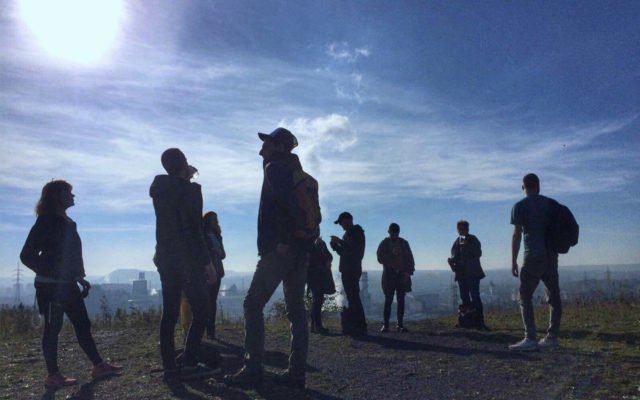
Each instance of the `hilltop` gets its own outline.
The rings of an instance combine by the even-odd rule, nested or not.
[[[336,320],[329,324],[332,334],[325,336],[311,335],[307,387],[304,391],[275,386],[268,375],[286,366],[289,341],[287,323],[278,319],[267,323],[266,365],[268,376],[261,390],[245,390],[224,386],[219,376],[187,386],[190,399],[218,398],[227,399],[391,399],[514,399],[640,399],[640,303],[628,304],[566,305],[564,315],[560,350],[527,354],[510,353],[505,346],[520,339],[522,334],[520,318],[517,310],[490,313],[486,321],[494,329],[489,332],[468,331],[453,328],[453,317],[411,322],[410,333],[378,334],[379,323],[373,322],[369,325],[371,336],[364,340],[356,340],[336,334],[338,328]],[[159,367],[156,320],[145,323],[126,323],[116,329],[97,326],[94,330],[97,342],[104,355],[127,367],[125,375],[104,381],[90,382],[89,366],[67,326],[60,341],[60,357],[64,372],[79,378],[81,385],[46,394],[41,382],[45,372],[37,332],[4,340],[0,363],[5,366],[0,383],[0,399],[56,398],[109,399],[170,399],[173,395],[153,370]],[[243,330],[241,324],[228,322],[219,325],[219,340],[211,342],[224,354],[223,368],[225,372],[232,372],[241,365]],[[538,327],[545,327],[546,310],[538,309]]]

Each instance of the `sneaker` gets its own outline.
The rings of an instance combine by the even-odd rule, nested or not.
[[[215,340],[216,338],[215,331],[207,331],[206,335],[207,339],[211,340]]]
[[[389,326],[385,324],[385,325],[382,326],[380,330],[381,333],[385,333],[389,332]]]
[[[538,346],[542,349],[551,349],[549,350],[557,349],[559,346],[558,339],[554,337],[547,335],[542,339],[538,342]]]
[[[397,325],[396,331],[402,333],[406,333],[410,331],[405,327],[401,325],[400,325],[398,327]]]
[[[202,364],[198,364],[190,366],[184,366],[180,369],[179,376],[182,381],[188,381],[203,380],[217,374],[221,372],[221,368],[212,369]]]
[[[60,388],[66,386],[71,386],[77,384],[77,379],[64,376],[60,372],[48,375],[45,381],[45,388]]]
[[[91,372],[91,376],[95,379],[99,379],[114,375],[120,374],[124,368],[123,366],[114,365],[110,364],[104,361],[99,364],[94,366]]]
[[[250,369],[246,366],[245,366],[234,374],[226,375],[224,377],[224,381],[227,385],[238,386],[256,386],[261,384],[263,379],[263,372],[260,370],[254,370]]]
[[[315,333],[317,333],[323,335],[327,335],[329,333],[329,329],[325,327],[318,327],[320,328],[316,328]]]
[[[297,374],[291,373],[288,369],[280,374],[274,376],[274,382],[281,385],[296,388],[304,389],[305,385],[305,373]]]
[[[516,351],[527,352],[538,351],[539,349],[537,341],[531,339],[525,338],[519,342],[508,346],[509,350]]]
[[[169,386],[176,385],[180,383],[180,371],[177,367],[176,369],[165,369],[163,373],[163,381],[169,385]]]

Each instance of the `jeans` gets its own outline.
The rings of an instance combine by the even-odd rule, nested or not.
[[[403,320],[405,308],[405,291],[398,289],[395,290],[397,302],[397,316],[398,326],[401,327],[403,326]],[[391,307],[393,300],[394,296],[394,292],[392,290],[391,293],[385,293],[385,298],[383,315],[384,319],[384,325],[388,327],[390,316],[391,311]]]
[[[98,352],[90,330],[91,325],[85,304],[77,287],[70,289],[77,291],[70,302],[66,303],[57,303],[53,301],[43,302],[42,307],[42,311],[45,321],[42,342],[43,352],[48,373],[53,374],[60,372],[57,361],[58,337],[63,324],[64,314],[66,314],[73,326],[79,345],[94,365],[98,365],[103,361]]]
[[[479,314],[483,316],[483,305],[480,296],[480,292],[479,288],[480,280],[479,278],[458,278],[458,284],[460,293],[460,297],[463,305],[472,305]]]
[[[308,332],[306,311],[304,301],[304,293],[307,276],[308,260],[308,254],[301,251],[291,250],[287,255],[280,255],[275,250],[262,256],[258,262],[252,281],[244,301],[245,331],[245,366],[249,369],[256,372],[262,371],[263,366],[265,333],[264,328],[264,307],[282,281],[287,315],[290,325],[291,339],[289,363],[289,371],[293,374],[304,374],[308,350]]]
[[[366,321],[363,306],[359,295],[360,291],[359,282],[360,278],[360,274],[354,274],[342,273],[342,284],[348,301],[351,318],[353,318],[352,323],[353,327],[361,333],[366,333]]]
[[[209,306],[210,304],[209,312],[206,323],[206,328],[207,334],[212,336],[215,335],[215,329],[217,310],[217,299],[221,285],[221,278],[219,277],[213,285],[207,285],[207,289],[209,300]]]
[[[164,369],[176,369],[174,340],[175,332],[175,326],[179,316],[181,296],[182,292],[186,295],[193,315],[185,343],[184,358],[185,365],[193,365],[197,363],[196,358],[205,328],[208,309],[208,296],[206,292],[204,275],[177,268],[161,268],[160,273],[162,287],[163,307],[160,328],[160,351]]]
[[[520,303],[526,338],[536,340],[536,330],[532,298],[535,291],[541,280],[545,286],[545,290],[550,308],[550,314],[548,331],[548,335],[555,338],[558,336],[562,311],[561,299],[559,286],[558,265],[558,254],[554,254],[545,259],[534,264],[525,262],[520,273]]]

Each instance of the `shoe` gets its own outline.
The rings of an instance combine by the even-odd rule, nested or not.
[[[165,369],[163,373],[163,381],[169,385],[170,386],[174,386],[179,384],[180,382],[180,371],[177,367],[176,369]]]
[[[315,333],[322,334],[320,335],[325,335],[329,333],[329,329],[324,327],[320,327],[315,329]]]
[[[56,388],[60,388],[66,386],[71,386],[77,384],[77,379],[64,376],[60,372],[48,375],[45,381],[45,387],[51,389]]]
[[[263,372],[260,370],[254,370],[250,369],[246,366],[245,366],[235,373],[236,374],[225,375],[223,379],[225,384],[233,386],[256,386],[262,384],[263,376]]]
[[[553,350],[558,348],[559,347],[558,338],[554,337],[548,335],[541,339],[538,343],[539,348]]]
[[[294,374],[287,370],[282,373],[274,376],[274,382],[281,385],[296,388],[305,389],[305,373],[298,374]]]
[[[385,333],[389,332],[389,326],[386,324],[382,326],[380,330],[381,333]]]
[[[99,364],[94,366],[91,372],[91,376],[95,379],[99,379],[111,376],[120,374],[124,368],[123,366],[114,365],[110,364],[104,361]]]
[[[211,340],[215,340],[216,339],[215,332],[213,331],[207,331],[206,335],[207,339]]]
[[[210,377],[215,375],[221,372],[221,368],[212,369],[202,364],[195,364],[197,365],[184,366],[180,369],[179,376],[182,381],[188,381],[203,380]]]
[[[396,332],[404,333],[408,333],[409,331],[408,329],[401,325],[398,325],[396,329],[398,331]]]
[[[539,351],[539,347],[537,341],[531,339],[525,338],[519,342],[508,346],[509,350],[516,351],[526,352]]]

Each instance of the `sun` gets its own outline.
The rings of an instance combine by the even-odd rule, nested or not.
[[[21,18],[31,31],[39,44],[48,54],[60,60],[81,64],[97,64],[104,60],[117,43],[125,13],[123,0],[19,0],[18,5]]]

